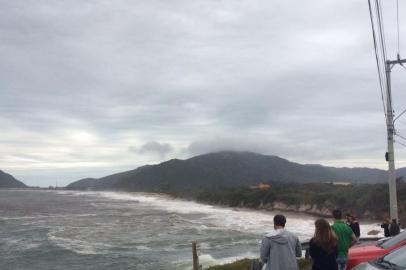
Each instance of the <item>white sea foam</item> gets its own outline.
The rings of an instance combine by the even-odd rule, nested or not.
[[[175,199],[165,195],[145,193],[106,192],[94,192],[90,191],[82,192],[76,192],[72,191],[71,194],[77,196],[99,196],[115,200],[133,201],[138,203],[147,205],[153,208],[184,215],[193,214],[201,214],[201,217],[194,217],[187,220],[197,225],[196,228],[203,230],[208,228],[213,229],[226,229],[259,234],[263,234],[273,229],[273,217],[276,212],[261,211],[245,209],[237,209],[207,205],[190,201]],[[287,221],[286,228],[298,234],[301,240],[309,239],[314,234],[314,222],[316,218],[308,215],[293,213],[285,213],[287,217]],[[367,237],[366,233],[372,230],[381,230],[375,223],[361,224],[362,237]],[[380,232],[378,236],[383,235]]]
[[[107,249],[111,247],[110,245],[103,243],[93,242],[89,242],[82,240],[72,238],[68,237],[64,237],[57,235],[59,233],[63,231],[63,229],[47,233],[48,240],[55,245],[64,249],[69,250],[78,254],[94,255],[95,254],[103,254],[107,252],[106,248]]]
[[[150,250],[152,249],[146,246],[138,245],[140,246],[136,246],[136,249],[141,250]]]
[[[0,217],[0,220],[20,220],[31,219],[35,219],[39,217],[36,216],[26,216],[22,217]]]
[[[0,220],[30,220],[39,219],[56,218],[75,217],[82,217],[93,216],[97,216],[97,214],[71,214],[67,215],[41,215],[31,216],[13,217],[0,217]]]
[[[247,252],[241,254],[237,256],[234,256],[216,259],[212,255],[208,254],[201,254],[199,257],[199,262],[203,264],[206,268],[207,267],[215,265],[221,265],[231,263],[243,258],[249,258],[253,259],[258,257],[258,254],[256,254],[251,252]]]
[[[97,254],[97,251],[91,245],[86,242],[78,240],[71,239],[53,236],[49,236],[49,240],[56,245],[60,247],[65,249],[70,250],[78,254],[86,254],[88,255]]]
[[[235,262],[236,261],[245,258],[258,258],[258,254],[251,252],[244,252],[246,253],[242,253],[237,256],[230,256],[221,258],[217,258],[212,255],[213,254],[205,253],[199,254],[199,263],[205,267],[203,268],[205,268],[216,265],[221,265]],[[188,258],[187,259],[183,258],[178,260],[173,261],[173,265],[177,265],[177,269],[188,270],[190,270],[190,266],[192,263],[192,259]]]
[[[31,249],[35,249],[41,246],[41,244],[39,243],[29,243],[25,245],[25,249],[27,250]]]
[[[31,249],[35,249],[41,246],[41,243],[34,241],[35,242],[30,242],[33,240],[27,239],[3,239],[4,243],[8,248],[9,249],[16,249],[20,251],[30,250]]]

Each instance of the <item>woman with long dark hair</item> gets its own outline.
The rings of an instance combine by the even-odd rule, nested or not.
[[[338,243],[337,238],[331,228],[329,223],[324,219],[318,219],[315,223],[315,235],[310,241],[309,253],[313,261],[312,270],[337,270],[338,268],[336,260],[338,253]]]

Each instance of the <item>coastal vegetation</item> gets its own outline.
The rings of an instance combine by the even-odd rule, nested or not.
[[[173,159],[159,164],[143,166],[133,170],[111,175],[97,179],[90,178],[79,180],[67,186],[67,189],[84,190],[110,190],[136,192],[151,192],[168,194],[185,199],[195,200],[204,203],[236,207],[244,207],[256,209],[294,211],[323,216],[328,216],[333,208],[338,208],[356,215],[360,218],[381,219],[387,215],[389,207],[388,202],[387,174],[384,170],[365,168],[337,168],[311,164],[299,164],[274,156],[265,155],[249,152],[239,152],[226,151],[197,156],[186,160]],[[406,187],[400,176],[406,175],[406,168],[401,168],[396,171],[399,178],[398,189],[399,215],[404,225],[406,222]],[[255,188],[262,183],[270,188]]]
[[[332,209],[339,208],[345,213],[352,213],[360,218],[375,219],[381,219],[387,215],[389,207],[388,200],[388,188],[386,184],[341,185],[337,185],[325,183],[286,183],[274,182],[269,184],[269,188],[261,189],[250,187],[193,189],[185,190],[180,190],[171,194],[177,197],[192,199],[204,203],[234,207],[241,207],[257,209],[290,211],[294,211],[323,216],[329,216]],[[406,184],[401,181],[398,185],[398,192],[399,214],[401,218],[406,216]]]

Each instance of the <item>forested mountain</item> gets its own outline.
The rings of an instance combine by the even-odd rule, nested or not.
[[[365,168],[337,168],[318,165],[305,165],[288,161],[279,157],[248,152],[239,152],[225,151],[201,155],[185,160],[174,159],[155,165],[146,165],[133,170],[111,175],[98,179],[85,179],[77,181],[66,187],[70,189],[113,189],[158,192],[166,192],[181,189],[190,189],[210,187],[233,187],[254,185],[259,183],[278,182],[296,182],[300,183],[323,182],[349,182],[357,184],[364,183],[386,183],[387,175],[384,170]],[[406,172],[405,168],[400,171]]]
[[[28,187],[23,183],[21,182],[16,179],[11,175],[4,172],[0,170],[0,188],[23,188]]]

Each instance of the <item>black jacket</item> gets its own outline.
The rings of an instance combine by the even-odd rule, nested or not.
[[[356,223],[352,223],[349,225],[357,238],[361,237],[360,236],[360,226],[358,222],[354,222]]]
[[[389,230],[390,236],[394,236],[400,233],[400,228],[398,224],[394,222],[392,222],[389,227]]]
[[[313,237],[310,241],[309,246],[309,251],[310,255],[313,260],[312,270],[338,270],[338,267],[336,262],[336,258],[338,254],[338,247],[332,252],[329,253],[323,249],[315,243]]]
[[[382,229],[383,227],[384,231],[384,236],[386,237],[390,237],[389,226],[389,224],[387,223],[382,223],[381,226]]]

